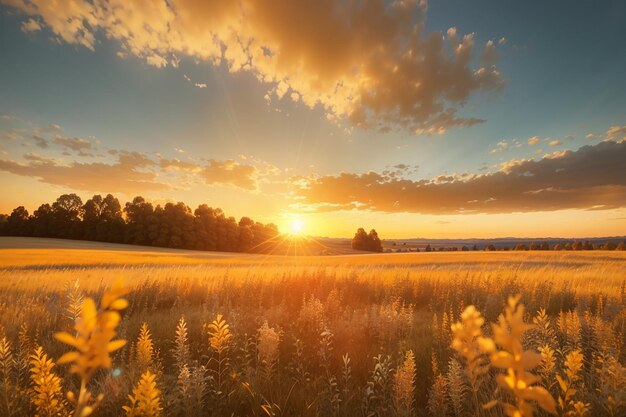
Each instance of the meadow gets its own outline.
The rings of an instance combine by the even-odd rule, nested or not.
[[[0,416],[380,416],[625,416],[626,408],[626,253],[613,251],[505,252],[450,252],[293,257],[201,252],[76,242],[51,248],[49,241],[13,241],[3,237],[0,252]]]

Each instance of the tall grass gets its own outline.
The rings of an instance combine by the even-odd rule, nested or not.
[[[626,416],[626,308],[624,259],[583,254],[546,262],[527,253],[525,258],[480,257],[476,259],[433,256],[407,266],[401,262],[361,263],[342,258],[275,265],[264,263],[200,265],[46,268],[6,267],[0,271],[0,415],[13,416],[342,416],[576,416]],[[112,284],[121,275],[126,285]]]

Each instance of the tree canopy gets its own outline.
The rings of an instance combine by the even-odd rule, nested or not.
[[[211,251],[256,252],[266,242],[279,234],[278,228],[273,224],[265,224],[254,221],[248,217],[243,217],[238,221],[233,217],[227,217],[221,209],[202,204],[194,211],[182,202],[154,206],[139,195],[122,207],[117,198],[110,194],[105,196],[95,195],[84,203],[77,194],[64,194],[51,204],[43,204],[31,214],[22,206],[15,208],[10,215],[0,215],[0,235],[63,238],[118,243]]]
[[[369,234],[365,232],[365,229],[359,228],[355,234],[354,238],[352,240],[352,248],[358,250],[374,252],[382,252],[383,250],[381,241],[375,229],[370,230]]]

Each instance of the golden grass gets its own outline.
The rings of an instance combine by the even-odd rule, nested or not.
[[[77,415],[111,416],[126,415],[222,416],[406,416],[427,415],[530,416],[555,411],[560,415],[616,416],[626,412],[626,254],[619,252],[470,252],[291,257],[156,250],[104,246],[64,249],[25,248],[0,250],[0,385],[4,392],[17,392],[12,398],[0,391],[0,415],[27,416],[41,409],[41,401],[29,395],[33,390],[60,398],[59,391],[79,393],[61,406]],[[40,345],[54,367],[55,383],[42,386],[29,378],[29,362]],[[67,355],[68,348],[51,336],[60,330],[60,340],[78,348]],[[119,277],[124,278],[125,290],[111,284]],[[114,301],[127,291],[128,308],[126,301]],[[574,358],[585,365],[574,369]]]

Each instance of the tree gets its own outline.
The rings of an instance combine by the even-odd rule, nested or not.
[[[375,229],[371,229],[368,236],[369,246],[369,251],[381,253],[383,251],[382,244],[382,243]]]
[[[53,236],[61,238],[80,239],[83,237],[82,228],[83,203],[80,197],[75,194],[62,194],[52,205],[52,212],[54,221]]]
[[[139,245],[151,245],[151,240],[148,235],[148,222],[150,217],[154,215],[154,209],[151,203],[146,202],[144,198],[140,196],[136,196],[132,202],[125,203],[124,213],[126,214],[127,222],[125,237],[125,242],[127,243]]]
[[[489,251],[496,251],[496,247],[492,244],[490,244],[484,248],[486,249],[484,250]]]
[[[523,243],[519,243],[515,246],[514,250],[517,251],[528,251],[529,249],[527,245]]]
[[[100,195],[95,195],[85,203],[83,207],[84,213],[83,215],[84,239],[108,242],[123,242],[124,225],[121,206],[118,199],[109,194],[104,198]]]
[[[607,250],[611,251],[616,249],[617,247],[617,246],[613,241],[609,241],[605,243],[602,248],[603,250]]]
[[[220,208],[214,209],[204,204],[199,206],[193,213],[189,207],[182,202],[154,206],[139,195],[125,205],[123,211],[119,200],[110,194],[105,196],[95,195],[83,204],[79,196],[75,194],[63,194],[52,204],[42,204],[31,216],[23,206],[17,207],[9,216],[0,214],[0,234],[15,236],[33,236],[91,240],[201,250],[242,251],[260,251],[267,250],[267,245],[263,248],[263,243],[270,241],[279,234],[278,228],[273,223],[263,224],[244,216],[238,223],[234,217],[227,217]],[[377,250],[382,250],[381,244],[374,229],[368,236],[370,244]]]
[[[540,250],[546,250],[546,251],[550,249],[549,246],[549,244],[545,241],[543,241],[540,246]]]
[[[38,209],[34,211],[31,221],[32,221],[32,235],[38,237],[49,237],[54,236],[54,215],[50,204],[42,204]]]
[[[616,250],[622,251],[626,250],[626,242],[624,241],[622,241],[617,245]]]
[[[534,242],[530,244],[529,250],[534,251],[539,250],[540,247],[538,243]]]
[[[432,252],[432,248],[430,244],[427,244],[426,248],[425,246],[425,252]]]
[[[383,252],[382,243],[375,229],[372,229],[369,234],[365,232],[365,229],[359,228],[355,234],[354,238],[352,240],[352,248],[358,250],[374,252]]]
[[[28,236],[30,235],[28,226],[29,214],[27,210],[23,206],[19,206],[13,210],[11,214],[7,218],[5,229],[8,236]]]
[[[358,250],[366,250],[367,244],[368,236],[364,228],[358,228],[358,229],[354,236],[352,240],[352,248]]]

